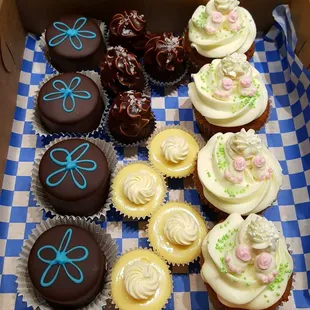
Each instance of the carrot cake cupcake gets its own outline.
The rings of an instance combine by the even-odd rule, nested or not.
[[[282,170],[280,165],[275,157],[262,142],[258,135],[252,130],[246,131],[243,129],[238,133],[219,133],[213,136],[199,153],[197,161],[197,168],[194,174],[194,182],[198,192],[203,202],[213,209],[221,213],[231,214],[236,212],[242,215],[247,215],[251,213],[258,213],[264,210],[272,204],[276,199],[282,183]]]
[[[198,128],[206,140],[218,132],[238,132],[243,128],[258,131],[267,121],[269,114],[270,107],[267,90],[261,75],[246,59],[244,54],[235,53],[222,59],[213,60],[211,64],[205,65],[197,74],[193,74],[193,82],[189,84],[189,96],[192,102],[196,118]]]
[[[245,53],[248,60],[253,56],[254,50],[254,42],[256,35],[256,25],[250,13],[245,9],[239,6],[240,1],[234,0],[210,0],[205,6],[201,5],[197,8],[189,22],[184,37],[184,46],[193,70],[196,72],[207,63],[210,63],[213,59],[222,58],[235,52],[241,53]]]
[[[266,309],[270,310],[277,309],[281,303],[287,301],[292,287],[293,260],[289,252],[284,238],[275,227],[273,223],[255,214],[250,215],[244,220],[239,214],[235,213],[229,216],[225,221],[215,226],[208,234],[203,242],[202,249],[204,261],[201,271],[202,278],[206,284],[210,300],[216,310],[227,310],[244,309],[259,310]]]

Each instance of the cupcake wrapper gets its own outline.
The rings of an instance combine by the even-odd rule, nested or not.
[[[119,256],[114,265],[115,265],[120,258],[124,255],[132,251],[137,250],[144,250],[149,251],[153,253],[155,253],[155,252],[151,250],[153,249],[139,247],[133,248],[127,250]],[[167,300],[163,308],[161,309],[165,309],[169,301],[173,296],[174,287],[173,280],[173,278],[171,282],[172,284],[170,297]],[[111,303],[114,307],[115,309],[119,309],[117,305],[113,299],[112,297],[111,299]],[[168,267],[170,276],[172,277],[171,271],[169,267],[170,266],[166,266]],[[166,261],[165,262],[166,264]]]
[[[146,225],[147,239],[147,240],[150,245],[150,246],[156,254],[164,260],[167,264],[171,264],[174,268],[175,266],[179,267],[182,266],[186,266],[196,261],[201,257],[202,253],[198,254],[193,260],[183,263],[176,263],[172,261],[167,260],[164,255],[162,255],[158,249],[153,247],[148,237],[149,235],[149,231],[148,233],[149,227],[149,219]],[[168,201],[169,202],[182,202],[188,205],[198,213],[204,221],[208,232],[208,224],[205,219],[204,215],[199,211],[189,202],[184,200],[185,201],[181,201],[176,199],[173,199]],[[155,213],[160,210],[160,209],[163,205],[158,209],[158,210],[153,213]],[[169,192],[173,192],[173,190]]]
[[[63,217],[63,215],[59,215],[53,207],[48,199],[44,189],[40,181],[38,176],[39,172],[39,165],[42,158],[45,152],[56,143],[74,138],[75,137],[64,137],[56,139],[46,146],[44,150],[37,155],[35,159],[34,164],[32,171],[31,190],[34,196],[34,199],[39,207],[46,212],[49,212],[57,217]],[[91,142],[98,146],[106,156],[110,172],[111,174],[116,167],[117,161],[117,155],[112,143],[106,142],[102,140],[93,138],[78,138],[80,139]],[[110,194],[109,194],[106,201],[100,210],[96,214],[87,216],[70,216],[73,218],[87,220],[101,220],[106,218],[106,213],[110,208],[112,202]]]
[[[156,128],[152,135],[150,137],[147,142],[147,148],[149,151],[151,141],[153,140],[156,135],[165,130],[170,129],[179,129],[184,131],[189,134],[194,138],[197,143],[199,147],[199,149],[200,151],[205,144],[205,143],[203,139],[200,135],[197,135],[185,127],[184,126],[176,125],[168,125],[164,126],[161,126]],[[193,173],[191,173],[178,177],[166,175],[164,174],[166,177],[179,179],[188,177],[188,176],[192,174]],[[152,167],[156,170],[158,170],[152,163],[149,157],[149,161]]]
[[[105,230],[98,225],[78,219],[71,217],[59,218],[49,219],[38,224],[24,244],[17,262],[17,267],[16,271],[17,279],[17,289],[18,295],[22,296],[22,300],[26,303],[28,307],[32,307],[33,309],[50,310],[54,309],[42,298],[38,295],[33,286],[28,273],[28,260],[30,252],[35,242],[42,233],[55,226],[63,224],[73,224],[81,227],[89,231],[94,236],[106,258],[107,262],[107,268],[104,287],[94,300],[88,305],[79,309],[88,310],[100,310],[106,305],[106,301],[111,297],[111,273],[113,265],[117,259],[118,247],[113,239],[112,239],[110,234],[107,234]]]
[[[102,131],[103,127],[106,110],[109,100],[108,96],[106,92],[102,87],[99,74],[94,71],[80,71],[80,73],[88,77],[94,81],[99,89],[104,107],[104,111],[101,119],[99,124],[97,128],[91,132],[87,133],[70,133],[66,132],[56,133],[49,133],[42,123],[39,115],[38,106],[38,97],[40,90],[44,84],[53,78],[57,76],[61,75],[61,73],[57,73],[50,75],[46,76],[41,82],[38,88],[35,93],[34,98],[34,108],[32,114],[32,125],[33,129],[37,135],[41,136],[44,138],[48,137],[50,138],[55,137],[60,137],[76,135],[80,135],[86,137],[97,134]]]
[[[175,86],[181,82],[184,79],[188,72],[188,65],[187,63],[185,71],[175,80],[170,82],[165,82],[159,81],[155,79],[149,74],[146,71],[144,67],[143,65],[143,68],[144,74],[145,74],[150,82],[155,85],[163,87],[168,87]]]
[[[148,162],[146,161],[139,161],[134,158],[130,158],[132,159],[127,160],[126,159],[127,163],[123,163],[119,162],[116,167],[111,177],[111,184],[110,188],[109,197],[114,208],[123,216],[124,216],[129,219],[143,220],[152,215],[156,210],[141,217],[133,216],[129,214],[127,214],[119,210],[114,206],[112,198],[113,194],[114,180],[117,174],[124,168],[130,165],[140,163],[138,164],[143,164],[155,170],[160,176],[164,185],[164,190],[166,194],[161,204],[162,206],[166,201],[167,192],[168,190],[166,180],[164,176],[155,168]]]
[[[48,50],[48,48],[45,36],[45,30],[41,35],[41,36],[38,43],[39,47],[40,47],[47,62],[50,66],[55,72],[58,72],[54,67],[51,62],[51,59]],[[94,20],[97,22],[103,37],[105,43],[107,46],[106,35],[106,28],[107,28],[105,23],[98,20]]]

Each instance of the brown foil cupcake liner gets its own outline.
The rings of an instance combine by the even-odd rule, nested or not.
[[[59,71],[55,69],[51,62],[51,58],[50,57],[46,40],[45,35],[45,31],[41,34],[38,44],[41,49],[43,53],[44,57],[51,68],[57,73]],[[106,29],[107,27],[105,23],[98,20],[95,20],[98,24],[103,37],[103,39],[107,47],[106,34]]]
[[[67,133],[69,132],[52,133],[48,132],[44,125],[42,124],[38,109],[38,97],[40,90],[44,84],[53,78],[62,74],[58,73],[48,75],[41,81],[39,86],[34,95],[34,108],[32,112],[32,117],[31,117],[33,129],[37,135],[44,137],[51,136],[49,137],[59,136],[63,136],[80,135],[86,137],[93,135],[100,132],[103,128],[103,123],[104,123],[106,107],[108,106],[109,100],[108,96],[106,92],[102,87],[100,77],[98,73],[94,71],[89,70],[87,71],[83,71],[77,72],[84,75],[88,77],[93,80],[96,84],[99,90],[104,107],[104,111],[101,119],[97,128],[89,133]]]
[[[239,132],[243,127],[247,131],[251,129],[258,131],[268,122],[270,115],[272,107],[272,102],[269,98],[266,109],[260,117],[247,124],[241,126],[233,127],[224,127],[213,125],[207,121],[205,117],[196,109],[193,103],[192,104],[193,109],[195,116],[197,126],[201,134],[206,141],[211,138],[215,134],[221,132],[221,133],[234,132]]]
[[[17,291],[19,296],[22,296],[22,300],[26,303],[28,307],[32,307],[33,309],[48,310],[54,309],[40,296],[37,294],[29,276],[28,269],[28,260],[30,252],[34,244],[41,234],[53,227],[64,224],[71,224],[79,226],[90,232],[94,237],[98,243],[107,260],[107,268],[104,285],[102,290],[90,304],[80,309],[83,310],[100,310],[107,304],[107,300],[111,297],[111,274],[112,268],[117,259],[118,247],[117,245],[110,235],[99,225],[73,217],[65,216],[66,217],[49,219],[38,224],[34,230],[33,228],[31,235],[25,241],[18,259],[16,271],[17,279]]]
[[[199,259],[201,259],[202,253],[201,251],[195,258],[190,261],[183,263],[176,263],[172,261],[170,261],[163,255],[161,253],[157,248],[154,248],[150,240],[149,239],[149,223],[150,219],[149,219],[146,225],[147,240],[154,252],[166,262],[174,267],[175,266],[179,267],[182,266],[186,266],[197,261]],[[167,203],[172,202],[181,202],[186,204],[190,206],[195,212],[199,214],[204,221],[207,231],[208,234],[208,224],[203,214],[199,211],[189,202],[184,200],[185,201],[181,201],[173,199],[166,202],[157,210],[153,213],[159,212],[162,207]],[[173,192],[173,189],[172,191],[169,192]]]
[[[205,143],[201,136],[194,133],[185,127],[180,125],[167,125],[165,126],[160,126],[156,128],[156,129],[150,137],[147,142],[147,147],[148,151],[150,148],[150,144],[151,142],[157,134],[168,129],[179,129],[184,131],[189,134],[194,138],[197,143],[199,147],[199,150],[201,150],[205,144]],[[185,178],[191,175],[193,173],[192,172],[185,175],[179,177],[167,175],[168,174],[161,173],[167,177],[176,179],[180,179]],[[153,164],[150,159],[150,157],[148,158],[150,163],[154,169],[158,170]]]
[[[115,184],[114,180],[117,174],[124,168],[130,165],[137,164],[142,164],[147,166],[148,167],[153,169],[160,177],[162,181],[164,188],[165,195],[164,196],[162,202],[160,206],[164,204],[166,202],[166,198],[168,190],[167,183],[165,178],[161,172],[160,172],[155,168],[147,161],[139,161],[135,158],[130,158],[126,160],[126,163],[118,162],[118,163],[111,177],[111,184],[109,192],[109,197],[111,201],[112,206],[116,209],[119,214],[123,216],[127,219],[144,220],[148,217],[150,217],[157,209],[143,216],[137,217],[139,216],[133,216],[128,213],[127,214],[116,208],[116,207],[113,202],[113,198],[114,184]]]
[[[114,264],[115,265],[120,258],[126,254],[135,250],[142,250],[149,251],[156,254],[153,250],[148,248],[137,247],[135,248],[131,248],[127,250],[118,257],[118,258]],[[169,301],[173,296],[174,287],[171,270],[170,271],[169,265],[167,265],[169,272],[169,273],[171,277],[171,282],[172,284],[170,297],[167,300],[165,304],[162,308],[163,309],[165,309],[169,302]],[[111,303],[114,307],[114,309],[119,309],[119,308],[111,296]],[[167,264],[165,260],[164,262]],[[159,308],[158,310],[160,310]],[[113,271],[113,268],[112,269]]]
[[[112,196],[108,195],[107,200],[99,211],[93,215],[85,216],[59,215],[51,204],[41,183],[38,176],[39,174],[39,168],[40,162],[45,152],[51,147],[57,143],[63,141],[71,139],[75,139],[75,137],[62,137],[54,140],[49,144],[36,156],[33,167],[32,172],[31,187],[31,191],[34,195],[34,199],[42,211],[49,212],[57,217],[70,216],[73,218],[87,220],[104,220],[106,217],[106,212],[109,210],[112,203],[111,197]],[[101,140],[97,138],[76,137],[76,138],[87,141],[91,142],[101,149],[106,156],[110,172],[110,175],[114,170],[117,163],[117,156],[116,152],[112,143]]]

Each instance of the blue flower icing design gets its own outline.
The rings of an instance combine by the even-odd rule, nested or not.
[[[74,263],[84,261],[88,258],[89,252],[87,248],[83,246],[77,246],[67,251],[70,242],[72,237],[72,230],[70,227],[65,233],[63,237],[60,245],[57,250],[54,246],[48,245],[44,246],[39,249],[37,253],[38,258],[43,262],[48,264],[48,265],[41,277],[40,281],[40,285],[44,287],[49,287],[55,282],[57,278],[61,268],[63,268],[67,275],[74,283],[79,284],[83,282],[84,276],[82,271],[79,266]],[[52,250],[55,254],[55,258],[52,260],[46,259],[41,256],[41,252],[45,250]],[[69,264],[75,267],[78,272],[79,276],[77,278],[71,275],[67,268],[66,269],[66,264]],[[45,282],[47,275],[54,265],[58,265],[57,269],[52,279],[48,282]],[[82,250],[84,253],[84,255],[78,258],[69,258],[68,255],[77,250]]]
[[[50,157],[54,163],[62,167],[64,167],[48,175],[46,179],[46,184],[51,187],[55,187],[62,183],[62,182],[66,177],[69,172],[70,172],[72,179],[76,186],[80,189],[85,189],[87,186],[87,181],[83,174],[80,170],[87,171],[92,171],[96,170],[97,166],[96,162],[92,160],[80,160],[88,150],[90,146],[89,143],[84,143],[76,147],[70,154],[66,149],[62,148],[57,148],[53,149],[50,153]],[[66,154],[66,159],[64,162],[57,160],[54,156],[54,152],[62,152]],[[56,182],[52,182],[51,179],[57,175],[60,175],[63,174],[61,178]],[[75,176],[74,172],[78,173],[82,180],[82,182],[78,181]],[[81,149],[83,149],[80,155],[73,159],[74,155]],[[90,164],[92,167],[84,167],[78,164]]]
[[[64,81],[60,80],[56,80],[52,82],[53,88],[57,91],[55,92],[51,92],[42,97],[44,101],[51,101],[63,98],[63,108],[67,113],[72,112],[75,108],[75,98],[84,99],[86,100],[91,98],[91,94],[87,91],[76,91],[75,89],[79,86],[81,82],[81,78],[79,77],[74,77],[71,81],[69,85],[67,85]],[[70,98],[72,103],[71,109],[67,107],[67,99]]]
[[[54,47],[59,45],[68,38],[69,38],[70,42],[75,49],[77,50],[81,50],[83,46],[83,45],[79,37],[90,39],[92,39],[96,38],[96,33],[86,30],[81,30],[81,29],[85,24],[88,20],[84,17],[79,17],[74,24],[73,28],[71,28],[66,24],[62,22],[54,22],[53,25],[55,28],[61,32],[59,35],[57,35],[48,41],[49,46]]]

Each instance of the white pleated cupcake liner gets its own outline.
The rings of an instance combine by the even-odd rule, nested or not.
[[[107,300],[111,298],[111,276],[112,268],[117,259],[118,249],[117,245],[110,235],[98,225],[77,218],[66,216],[67,217],[59,218],[49,219],[38,224],[26,241],[25,241],[18,259],[16,271],[17,279],[17,291],[19,296],[22,296],[22,300],[26,303],[28,307],[32,307],[33,309],[48,310],[54,309],[40,296],[39,296],[34,287],[29,276],[28,269],[28,260],[30,252],[37,239],[46,231],[53,227],[65,224],[76,225],[83,228],[91,233],[96,240],[101,250],[105,256],[107,264],[107,268],[105,278],[105,282],[102,290],[90,304],[80,309],[83,310],[102,310],[102,307],[107,304]]]
[[[140,250],[149,251],[155,254],[156,254],[152,249],[140,247],[134,247],[136,248],[131,248],[127,250],[119,256],[115,263],[116,264],[119,259],[123,256],[130,252],[137,250]],[[170,296],[167,300],[165,304],[162,308],[162,309],[166,309],[165,308],[169,302],[169,300],[173,297],[174,287],[171,270],[170,270],[169,266],[166,262],[165,259],[164,261],[167,265],[169,272],[170,277],[171,275],[171,282],[172,284]],[[111,296],[111,303],[114,307],[115,309],[119,309],[119,308]],[[160,310],[159,308],[158,310]]]
[[[42,185],[39,179],[39,166],[42,158],[44,154],[49,148],[58,143],[66,140],[75,139],[75,137],[62,137],[54,140],[49,144],[45,148],[45,149],[38,154],[35,159],[32,171],[31,190],[34,196],[34,199],[39,207],[46,212],[50,212],[52,216],[61,217],[65,215],[60,215],[59,215],[50,202]],[[96,138],[91,138],[79,137],[79,139],[90,142],[94,144],[101,149],[101,150],[105,155],[107,159],[110,175],[111,175],[115,168],[117,164],[117,156],[116,152],[112,143]],[[78,216],[66,215],[67,216],[71,216],[74,218],[86,220],[102,220],[106,219],[106,213],[110,209],[112,202],[112,198],[109,193],[107,199],[101,209],[96,213],[92,215],[84,216]],[[110,185],[112,179],[110,177]]]
[[[196,134],[185,127],[180,125],[167,125],[163,126],[158,126],[150,137],[147,142],[147,147],[148,151],[150,149],[150,145],[153,139],[161,132],[170,129],[179,129],[189,134],[194,138],[197,143],[199,147],[199,150],[201,150],[205,144],[204,140],[201,136]],[[191,175],[193,173],[192,172],[185,175],[179,177],[173,176],[173,177],[163,173],[162,174],[172,179],[180,179],[185,178]],[[149,156],[148,159],[150,163],[154,169],[158,170],[153,164]],[[196,159],[193,160],[196,161]],[[198,157],[198,152],[197,155]]]
[[[147,219],[146,218],[151,216],[156,210],[147,214],[144,216],[139,217],[130,215],[123,212],[117,209],[113,202],[113,195],[114,187],[115,183],[114,180],[117,174],[124,168],[130,165],[137,164],[143,164],[150,168],[154,169],[154,170],[160,177],[162,181],[164,188],[165,195],[161,204],[160,205],[164,204],[166,202],[166,198],[168,190],[166,180],[162,173],[161,173],[148,162],[146,161],[139,161],[135,159],[131,158],[133,159],[126,160],[126,163],[119,162],[116,167],[111,177],[111,185],[109,195],[110,198],[111,196],[112,205],[117,211],[120,214],[128,219],[143,220]]]
[[[73,133],[64,132],[58,133],[52,133],[48,132],[41,120],[38,109],[38,99],[39,93],[43,85],[53,78],[62,74],[63,73],[57,73],[46,76],[41,82],[38,88],[35,92],[34,97],[34,108],[32,112],[32,117],[31,117],[33,129],[37,135],[44,137],[42,138],[51,137],[51,138],[58,137],[62,137],[75,135],[79,135],[83,137],[88,137],[91,135],[99,134],[103,129],[104,120],[106,107],[108,106],[109,100],[108,96],[106,92],[102,87],[100,77],[98,73],[94,71],[89,70],[87,71],[83,71],[77,72],[84,75],[88,77],[93,80],[96,84],[99,90],[104,108],[104,113],[103,111],[102,117],[97,128],[89,133],[77,133],[79,132]]]
[[[163,255],[160,252],[157,248],[153,247],[153,246],[149,239],[149,223],[150,219],[149,219],[146,225],[147,240],[154,252],[166,262],[174,267],[176,266],[178,267],[182,266],[186,266],[197,261],[200,258],[201,254],[201,253],[196,256],[198,257],[196,257],[190,261],[182,263],[177,263],[170,261]],[[207,222],[202,212],[197,210],[190,202],[183,200],[185,201],[181,201],[174,199],[170,200],[169,198],[169,201],[165,202],[161,207],[154,212],[154,215],[156,212],[160,212],[160,208],[164,206],[166,203],[175,202],[173,203],[178,202],[186,204],[191,207],[194,211],[195,212],[200,215],[204,222],[207,230],[207,234],[209,230]]]

